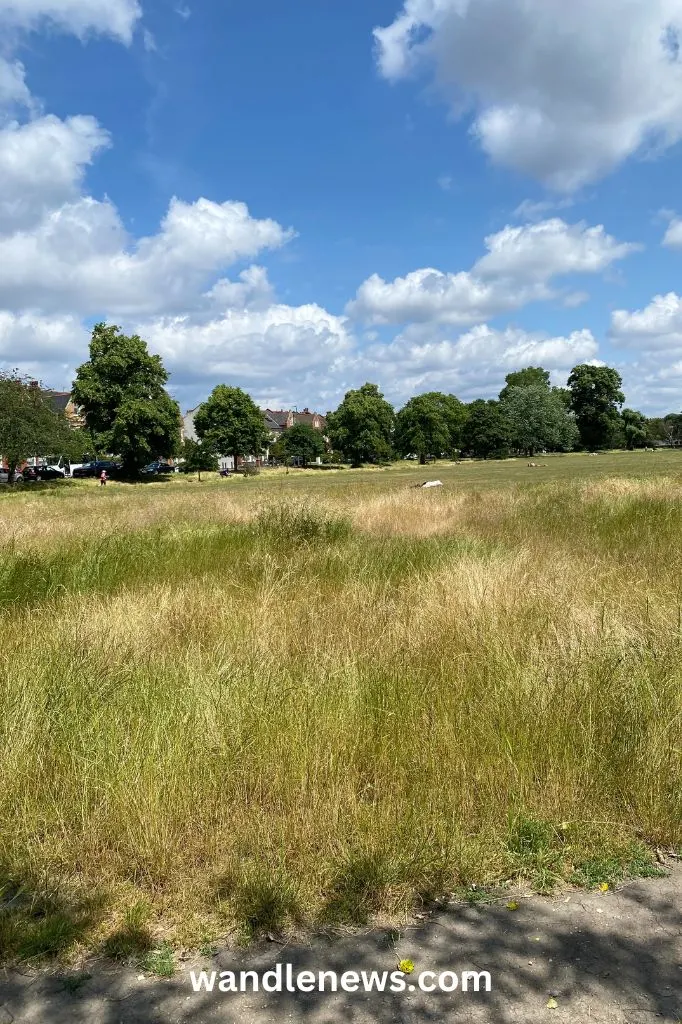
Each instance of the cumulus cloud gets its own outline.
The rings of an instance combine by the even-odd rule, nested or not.
[[[22,361],[52,358],[57,351],[61,357],[70,357],[82,350],[83,341],[87,336],[85,330],[79,320],[72,316],[53,317],[45,318],[30,312],[15,314],[0,309],[0,359],[6,359],[12,356],[20,356]]]
[[[672,248],[678,248],[682,247],[682,218],[673,217],[670,222],[666,231],[662,245]]]
[[[199,320],[194,316],[162,317],[137,325],[153,351],[162,355],[165,365],[182,381],[207,389],[220,380],[236,381],[265,403],[279,395],[291,402],[293,395],[312,398],[321,394],[325,387],[333,387],[346,359],[355,351],[355,341],[348,329],[345,318],[332,315],[316,304],[294,307],[284,304],[274,303],[262,309],[231,309],[208,320]]]
[[[130,42],[134,28],[141,15],[141,8],[136,0],[0,0],[0,21],[10,27],[25,30],[38,28],[45,24],[50,24],[83,38],[90,32],[108,34],[126,43]]]
[[[457,116],[473,111],[472,131],[488,155],[495,161],[531,175],[554,189],[569,192],[601,177],[651,141],[664,149],[682,138],[682,65],[678,58],[682,21],[682,5],[676,0],[482,0],[407,0],[391,25],[374,30],[380,72],[393,82],[427,67]]]
[[[76,116],[65,120],[49,115],[21,125],[15,122],[0,130],[0,236],[5,236],[15,230],[28,228],[39,223],[46,214],[68,201],[79,196],[85,171],[97,153],[109,145],[109,137],[94,118],[87,116]]]
[[[576,331],[567,336],[553,337],[516,328],[496,330],[483,323],[455,338],[434,333],[431,339],[420,341],[410,332],[403,332],[392,344],[370,346],[363,357],[367,370],[384,380],[388,378],[397,381],[392,390],[402,398],[430,389],[451,391],[466,399],[496,394],[502,387],[505,375],[512,370],[531,365],[542,365],[553,372],[554,376],[563,380],[573,365],[593,359],[598,351],[597,342],[589,330]]]
[[[647,352],[682,349],[682,298],[673,291],[665,295],[656,295],[645,309],[635,311],[617,310],[612,313],[610,335],[611,340],[619,347],[634,349],[640,352]]]
[[[35,227],[0,236],[0,305],[28,307],[47,312],[77,312],[83,315],[98,315],[105,311],[114,316],[146,315],[174,311],[196,300],[206,279],[240,259],[252,257],[264,249],[281,247],[291,235],[273,220],[252,218],[245,204],[237,202],[216,203],[203,198],[189,204],[174,198],[157,234],[137,240],[130,239],[113,204],[83,197],[50,211]]]
[[[468,271],[447,273],[431,268],[421,269],[387,283],[376,273],[361,285],[354,301],[348,305],[349,314],[372,323],[400,323],[408,321],[431,321],[464,326],[518,308],[530,302],[551,298],[556,294],[549,284],[553,278],[571,274],[600,272],[640,248],[633,243],[620,243],[606,233],[603,226],[587,227],[583,223],[568,225],[558,217],[543,222],[519,227],[509,226],[485,239],[487,253]]]
[[[2,119],[2,112],[16,108],[31,108],[33,104],[32,97],[25,80],[25,70],[23,64],[19,61],[12,61],[0,56],[0,123]]]

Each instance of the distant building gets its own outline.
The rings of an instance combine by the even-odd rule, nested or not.
[[[85,426],[85,421],[81,408],[75,404],[72,398],[71,392],[54,391],[49,389],[44,391],[45,396],[49,399],[54,411],[65,415],[69,424],[75,428],[79,428]]]
[[[275,410],[267,409],[261,410],[265,426],[268,432],[271,443],[275,443],[285,430],[299,423],[308,425],[326,434],[326,418],[318,413],[312,412],[306,407],[301,413],[296,410]],[[189,410],[182,416],[182,424],[181,433],[183,439],[198,440],[194,423],[194,417],[199,406]],[[234,469],[232,456],[226,456],[219,459],[220,468]],[[245,461],[260,463],[269,459],[269,449],[260,457],[251,456]]]
[[[182,416],[181,435],[183,440],[189,440],[198,441],[198,436],[197,436],[194,424],[194,416],[198,408],[197,406],[193,409],[189,410]]]

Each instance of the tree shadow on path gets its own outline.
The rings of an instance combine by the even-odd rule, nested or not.
[[[211,961],[191,966],[196,970],[265,972],[279,962],[293,964],[294,977],[299,971],[394,971],[400,959],[412,959],[416,973],[407,978],[416,991],[407,993],[321,992],[225,994],[218,992],[193,994],[188,969],[166,981],[138,977],[138,972],[91,966],[92,977],[70,992],[57,976],[0,974],[0,1024],[43,1021],[52,1024],[267,1024],[284,1021],[318,1024],[389,1022],[400,1024],[439,1021],[534,1024],[543,1021],[637,1024],[656,1021],[674,1024],[682,1019],[682,868],[676,866],[667,878],[630,883],[612,894],[574,891],[556,899],[520,899],[517,912],[504,906],[451,906],[399,934],[376,930],[339,937],[314,936],[305,946],[268,943],[243,951],[220,951]],[[423,993],[415,983],[420,971],[489,971],[492,981],[492,992]],[[552,998],[557,1008],[547,1008]]]

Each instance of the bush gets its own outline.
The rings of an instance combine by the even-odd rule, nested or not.
[[[345,540],[351,533],[351,522],[346,516],[332,515],[324,510],[306,505],[282,505],[260,509],[253,526],[258,535],[289,544],[306,544],[320,541],[330,543]]]

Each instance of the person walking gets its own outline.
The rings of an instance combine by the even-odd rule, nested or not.
[[[107,475],[106,470],[103,469],[100,475],[100,486],[105,486],[107,482]]]

